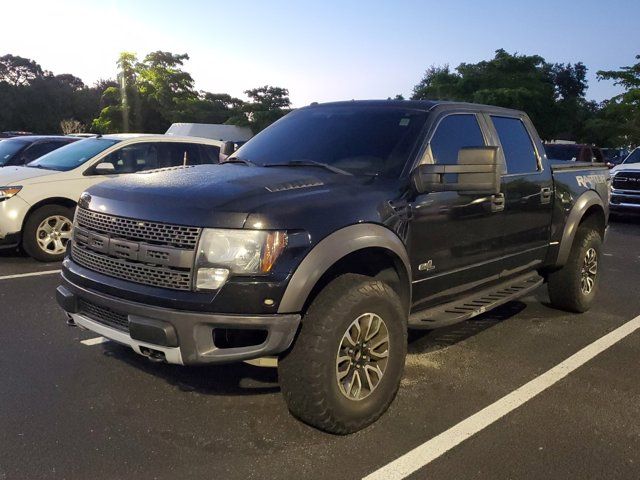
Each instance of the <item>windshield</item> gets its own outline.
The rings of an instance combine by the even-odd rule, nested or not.
[[[625,164],[629,164],[640,163],[640,148],[636,148],[624,161],[623,163]]]
[[[271,166],[321,163],[357,175],[378,175],[390,178],[398,178],[416,144],[426,120],[427,112],[397,107],[341,106],[326,106],[298,110],[289,114],[259,134],[238,150],[233,156],[261,166]]]
[[[25,147],[29,144],[23,140],[18,140],[10,139],[0,141],[0,166],[4,166],[8,164],[14,157],[18,153]]]
[[[78,167],[108,148],[121,140],[98,138],[90,138],[72,143],[47,154],[27,164],[28,167],[41,168],[60,171],[68,171]]]
[[[562,160],[569,161],[573,160],[577,160],[580,151],[580,147],[572,145],[545,145],[545,150],[549,159]]]

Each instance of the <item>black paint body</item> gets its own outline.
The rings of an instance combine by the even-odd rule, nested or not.
[[[411,310],[415,311],[446,301],[506,275],[550,268],[555,264],[566,221],[575,202],[586,190],[594,190],[606,205],[608,184],[579,185],[576,175],[606,175],[606,168],[574,164],[556,175],[546,158],[543,146],[526,114],[495,107],[456,103],[416,101],[341,102],[360,108],[400,107],[428,112],[427,120],[419,142],[398,178],[341,175],[316,167],[263,167],[240,164],[206,165],[154,173],[143,173],[100,184],[89,189],[90,198],[84,207],[117,216],[174,224],[212,228],[287,230],[290,243],[269,275],[261,277],[233,277],[217,292],[176,291],[146,286],[108,277],[81,267],[68,258],[64,262],[64,278],[78,286],[115,297],[145,304],[181,310],[231,314],[274,314],[292,276],[305,257],[321,240],[346,227],[363,223],[377,224],[389,229],[401,240],[410,261]],[[473,195],[454,192],[417,193],[412,185],[411,174],[417,164],[431,162],[429,141],[442,118],[458,113],[471,113],[477,117],[487,145],[501,146],[490,119],[491,114],[521,119],[532,138],[539,163],[537,172],[513,175],[504,170],[500,191],[504,196],[504,210],[493,211],[491,195]],[[264,305],[264,298],[275,299],[273,306]],[[420,269],[430,259],[432,268]],[[322,109],[323,105],[305,108]]]

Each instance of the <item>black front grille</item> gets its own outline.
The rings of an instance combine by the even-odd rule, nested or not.
[[[129,324],[127,315],[116,312],[108,308],[97,305],[86,301],[80,298],[79,303],[79,313],[84,316],[88,317],[90,319],[102,324],[125,332],[129,332]]]
[[[76,216],[76,221],[78,225],[93,231],[110,235],[114,237],[132,240],[146,241],[151,243],[182,248],[195,249],[201,229],[197,227],[191,227],[139,220],[109,215],[78,208]]]
[[[74,228],[74,235],[71,254],[74,261],[85,268],[113,277],[146,285],[176,290],[191,290],[193,261],[201,228],[159,223],[114,216],[78,208]]]
[[[72,257],[75,262],[91,270],[114,277],[142,284],[178,290],[191,290],[191,271],[180,270],[144,264],[110,257],[106,255],[99,254],[73,243],[72,248]]]
[[[640,190],[640,172],[624,172],[624,171],[615,175],[613,179],[612,185],[614,189],[629,190]]]

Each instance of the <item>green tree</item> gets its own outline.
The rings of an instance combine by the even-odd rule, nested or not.
[[[528,113],[544,138],[553,138],[559,134],[576,137],[580,134],[579,123],[588,112],[585,106],[584,94],[586,90],[586,68],[582,63],[549,65],[540,55],[527,55],[511,54],[502,49],[495,51],[494,58],[476,63],[462,63],[453,71],[446,65],[442,67],[433,66],[428,69],[421,80],[414,88],[412,99],[423,99],[450,100],[489,104],[522,110]],[[576,122],[571,119],[581,119]]]
[[[597,72],[598,80],[613,80],[614,85],[622,87],[625,91],[606,102],[598,119],[602,128],[608,128],[612,130],[612,136],[622,145],[640,146],[640,61],[632,65],[622,67],[618,70],[601,70]],[[640,54],[634,58],[640,60]]]
[[[231,117],[227,123],[243,126],[249,126],[255,134],[265,128],[283,116],[290,111],[290,106],[289,91],[285,88],[265,85],[265,86],[247,90],[244,93],[250,98],[250,102],[246,103],[238,114]]]
[[[25,86],[30,84],[33,80],[43,77],[45,73],[40,65],[30,59],[18,56],[8,54],[0,57],[0,82],[6,82],[11,85],[16,86]]]

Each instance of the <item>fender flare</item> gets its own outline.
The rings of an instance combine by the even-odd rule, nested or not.
[[[594,205],[602,208],[603,212],[606,217],[606,210],[603,202],[600,196],[594,190],[588,190],[579,197],[568,214],[564,229],[560,243],[556,262],[556,266],[564,266],[568,259],[578,227],[588,209]]]
[[[409,299],[411,294],[411,266],[406,248],[401,239],[392,231],[380,225],[368,223],[363,223],[349,226],[341,229],[324,238],[309,252],[294,272],[288,284],[279,306],[278,313],[296,313],[302,311],[309,295],[316,284],[325,273],[339,260],[349,254],[367,248],[382,248],[390,251],[396,255],[402,262],[406,271],[408,281]]]

